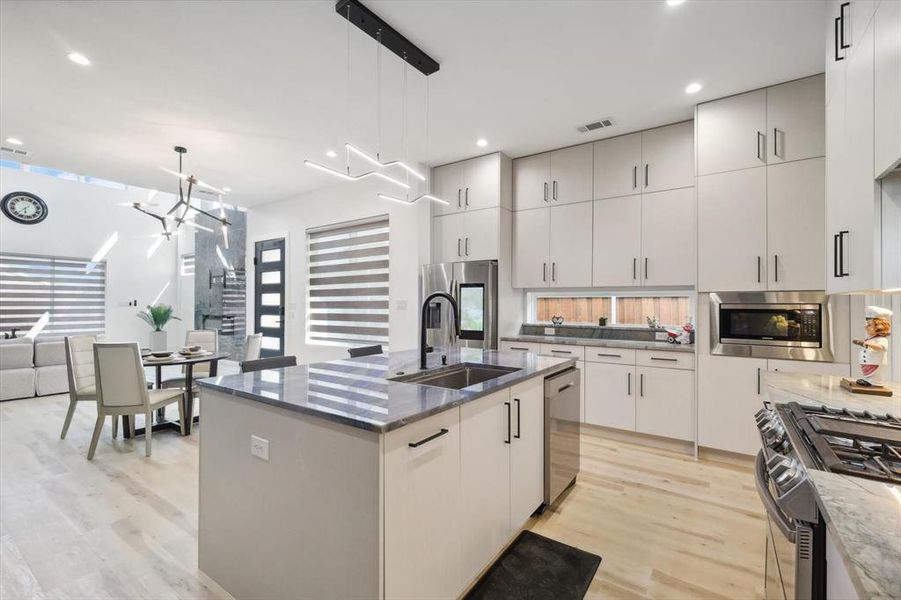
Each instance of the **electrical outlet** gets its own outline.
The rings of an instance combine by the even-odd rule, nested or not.
[[[665,332],[655,332],[655,340],[658,341],[667,341],[668,339],[668,334]]]
[[[253,435],[251,437],[251,455],[267,462],[269,461],[269,440]]]
[[[544,335],[548,335],[552,336],[556,334],[556,329],[552,327],[548,327],[544,328]]]

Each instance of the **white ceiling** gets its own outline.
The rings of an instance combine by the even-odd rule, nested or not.
[[[352,27],[350,111],[346,109],[346,22],[334,12],[334,2],[202,1],[41,2],[4,0],[0,5],[0,139],[18,136],[32,153],[31,162],[136,185],[167,189],[173,181],[155,167],[176,165],[172,145],[187,145],[186,170],[213,184],[233,188],[232,202],[246,206],[285,198],[335,181],[301,165],[304,157],[329,162],[324,153],[348,140],[376,150],[375,42]],[[514,157],[690,118],[693,103],[824,71],[825,3],[815,0],[690,0],[674,8],[661,1],[372,1],[366,4],[442,64],[439,72],[430,77],[431,138],[427,155],[423,143],[425,77],[409,70],[409,154],[435,165],[498,149]],[[400,131],[401,61],[387,50],[383,55],[382,158],[388,161],[403,155]],[[610,116],[617,125],[601,134],[579,134],[575,125]],[[83,52],[94,64],[82,68],[65,59],[69,51]],[[693,80],[705,85],[700,94],[689,96],[682,90]],[[474,146],[478,136],[490,140],[485,150]]]

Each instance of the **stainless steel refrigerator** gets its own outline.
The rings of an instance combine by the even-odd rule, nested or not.
[[[463,347],[490,349],[497,349],[498,277],[497,260],[431,264],[422,267],[422,301],[430,294],[437,291],[447,292],[455,298],[460,309],[461,331],[459,339],[454,339],[449,303],[442,300],[433,303],[428,318],[427,343],[433,346],[443,346],[454,342]]]

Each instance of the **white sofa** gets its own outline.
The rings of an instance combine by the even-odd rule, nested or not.
[[[40,340],[35,342],[27,338],[19,338],[12,340],[0,340],[0,401],[63,393],[68,391],[64,341],[60,339]]]

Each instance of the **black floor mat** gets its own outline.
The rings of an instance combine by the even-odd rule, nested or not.
[[[581,600],[587,592],[591,581],[601,562],[601,557],[528,531],[523,531],[476,584],[466,596],[466,600],[506,600],[510,599],[525,600]]]

